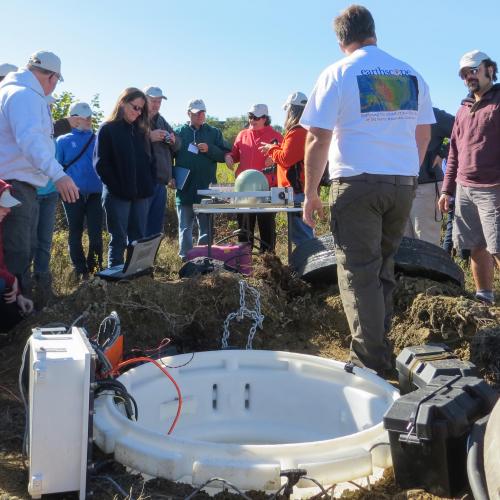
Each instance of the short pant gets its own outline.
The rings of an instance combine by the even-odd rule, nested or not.
[[[466,187],[457,183],[455,203],[455,215],[453,227],[453,238],[455,247],[461,250],[463,249],[486,248],[490,254],[500,254],[500,185],[491,187],[483,188]]]

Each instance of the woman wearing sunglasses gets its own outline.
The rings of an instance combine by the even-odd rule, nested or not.
[[[299,123],[302,114],[307,101],[306,95],[301,92],[295,92],[287,97],[287,99],[282,108],[287,111],[285,122],[285,134],[282,144],[278,145],[267,143],[260,147],[261,152],[271,158],[272,162],[277,165],[277,181],[279,187],[292,187],[294,191],[294,201],[304,202],[304,166],[305,144],[307,132]],[[306,240],[314,237],[313,229],[302,221],[302,213],[294,213],[292,219],[292,241],[297,246]]]
[[[108,267],[120,265],[124,263],[124,252],[129,242],[145,237],[149,200],[153,194],[156,180],[156,169],[149,136],[149,122],[145,94],[137,88],[127,88],[120,95],[111,115],[99,130],[95,147],[94,166],[103,183],[102,203],[106,214],[107,227],[111,237],[109,245],[108,260]]]
[[[236,138],[232,151],[225,156],[226,165],[232,169],[236,163],[240,163],[234,172],[236,177],[245,170],[252,169],[260,171],[272,165],[272,161],[263,154],[259,149],[262,144],[274,142],[280,144],[283,139],[282,135],[272,127],[267,105],[263,104],[254,104],[248,112],[249,127],[239,132]],[[240,228],[246,229],[251,233],[250,241],[253,237],[256,219],[258,223],[260,238],[260,252],[274,251],[275,245],[275,214],[248,214],[248,224],[244,223],[243,217],[238,215],[238,223]],[[270,187],[277,187],[277,178],[275,169],[271,169],[272,171],[266,174]],[[248,241],[248,235],[242,235],[239,241]]]

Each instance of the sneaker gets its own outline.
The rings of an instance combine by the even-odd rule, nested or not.
[[[475,297],[475,299],[481,302],[486,305],[493,305],[495,304],[495,300],[485,296],[481,294],[477,294],[476,292]]]

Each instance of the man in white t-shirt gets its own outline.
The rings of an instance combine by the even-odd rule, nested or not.
[[[352,5],[335,18],[334,25],[339,44],[346,57],[325,69],[318,79],[300,122],[308,130],[305,161],[306,186],[304,208],[304,221],[314,227],[314,214],[323,212],[317,189],[327,160],[329,159],[331,219],[331,228],[335,242],[339,288],[352,335],[351,360],[355,365],[370,368],[382,374],[393,367],[392,350],[386,338],[392,315],[392,293],[395,286],[393,258],[400,244],[416,190],[418,172],[430,139],[430,124],[435,122],[427,84],[412,67],[377,48],[374,21],[369,11],[362,6]]]

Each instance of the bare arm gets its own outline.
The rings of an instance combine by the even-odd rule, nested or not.
[[[419,160],[419,167],[424,160],[425,156],[431,137],[431,126],[427,124],[423,125],[416,125],[415,135],[418,152]]]
[[[303,210],[303,218],[306,223],[312,227],[315,227],[314,214],[322,215],[322,205],[318,193],[318,188],[328,157],[328,153],[332,136],[332,131],[325,129],[312,127],[308,132],[306,139],[305,160],[305,198]]]

